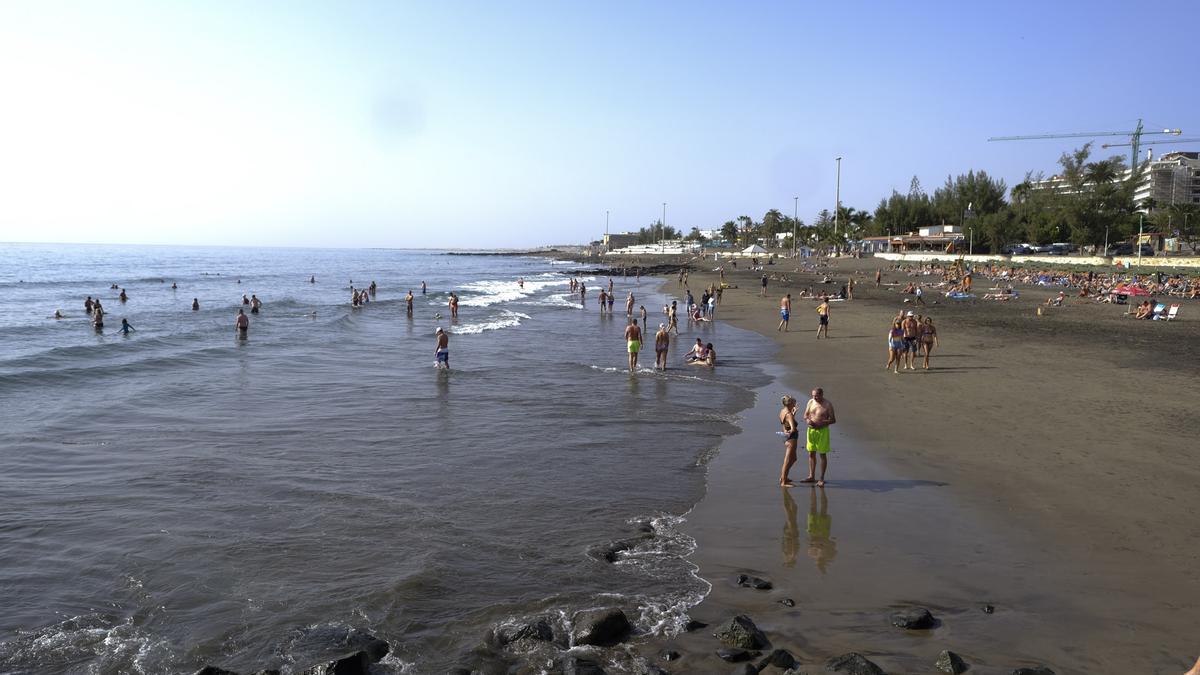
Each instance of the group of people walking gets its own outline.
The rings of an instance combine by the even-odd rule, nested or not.
[[[931,351],[939,344],[937,331],[933,323],[932,317],[915,315],[911,310],[906,312],[902,310],[893,321],[887,337],[888,357],[885,370],[891,369],[897,375],[901,367],[907,370],[916,370],[915,361],[919,351],[923,357],[923,369],[928,370]]]

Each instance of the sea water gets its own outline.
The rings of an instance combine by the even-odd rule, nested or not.
[[[0,244],[0,650],[1,672],[187,672],[209,663],[235,670],[306,667],[305,629],[357,627],[390,642],[393,651],[380,667],[389,672],[441,672],[477,657],[490,629],[534,615],[568,617],[579,608],[615,605],[625,609],[642,633],[670,633],[708,588],[684,558],[692,545],[675,527],[704,491],[704,464],[767,376],[756,364],[772,349],[764,339],[719,323],[680,327],[666,374],[653,372],[652,336],[668,298],[654,280],[613,275],[617,316],[600,316],[595,295],[610,275],[585,274],[586,301],[568,291],[570,263],[534,257],[464,256],[425,251],[34,245]],[[626,373],[624,301],[631,290],[652,316],[641,372]],[[697,336],[717,344],[722,363],[714,370],[682,366],[682,355]],[[609,563],[593,551],[640,528],[654,533]],[[264,302],[243,340],[234,335],[234,318],[250,293]],[[450,372],[433,368],[437,326],[450,331]],[[105,329],[94,331],[82,305],[89,294],[106,307]],[[351,307],[351,290],[376,282],[379,291],[365,307]],[[459,319],[449,318],[449,292],[460,296]],[[414,314],[407,318],[403,296],[410,288],[416,297]],[[662,290],[682,294],[673,277]],[[136,329],[122,335],[122,317]]]

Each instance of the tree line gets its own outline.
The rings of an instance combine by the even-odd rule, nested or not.
[[[1145,231],[1161,231],[1190,242],[1200,239],[1200,208],[1191,202],[1160,206],[1151,200],[1138,204],[1134,194],[1146,171],[1146,164],[1140,162],[1131,176],[1125,177],[1127,166],[1122,156],[1094,160],[1090,143],[1059,157],[1060,171],[1049,188],[1043,174],[1030,172],[1010,191],[1006,183],[982,170],[947,177],[944,184],[928,195],[915,175],[906,194],[895,192],[880,200],[873,213],[842,205],[836,217],[828,210],[821,210],[810,225],[785,215],[778,209],[769,209],[758,222],[745,215],[726,221],[721,228],[721,238],[739,247],[762,240],[772,244],[778,233],[784,233],[783,247],[790,248],[794,223],[798,245],[827,246],[865,237],[915,233],[919,227],[942,224],[957,225],[972,229],[977,247],[999,252],[1011,244],[1068,242],[1082,246],[1129,240],[1142,226]],[[695,227],[686,239],[704,239]],[[1139,208],[1149,208],[1149,216],[1137,212]]]

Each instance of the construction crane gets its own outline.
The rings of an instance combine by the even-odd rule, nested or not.
[[[1196,143],[1200,142],[1200,138],[1186,138],[1182,139],[1170,140],[1150,141],[1141,143],[1142,146],[1166,144],[1192,143]],[[1104,149],[1115,147],[1128,146],[1132,143],[1107,143],[1100,146]]]
[[[1142,135],[1171,135],[1178,136],[1183,132],[1179,129],[1169,129],[1146,131],[1143,126],[1143,121],[1139,118],[1136,128],[1132,131],[1088,132],[1015,136],[991,137],[986,140],[991,141],[1004,141],[1070,138],[1093,138],[1103,136],[1124,136],[1129,138],[1131,142],[1114,145],[1131,145],[1131,177],[1136,174],[1136,170],[1138,166],[1138,155]]]

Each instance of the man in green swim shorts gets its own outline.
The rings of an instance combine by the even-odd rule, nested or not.
[[[834,409],[830,401],[824,398],[822,388],[815,388],[811,393],[812,397],[806,406],[803,417],[807,427],[808,476],[802,483],[815,483],[819,487],[824,487],[827,464],[827,455],[830,450],[830,436],[829,427],[836,422]],[[819,480],[816,476],[816,466],[818,454],[820,458],[820,469]]]
[[[629,365],[630,372],[636,371],[638,360],[638,355],[641,345],[641,329],[639,328],[637,319],[633,319],[626,329],[624,336],[627,342]]]

